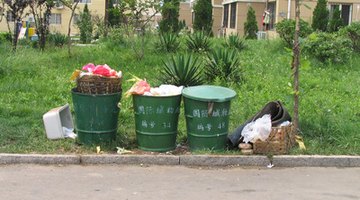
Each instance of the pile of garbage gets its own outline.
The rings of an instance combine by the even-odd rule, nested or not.
[[[76,90],[81,93],[88,94],[109,94],[121,92],[122,71],[117,71],[111,68],[106,64],[100,65],[96,65],[92,63],[88,63],[88,64],[82,67],[82,70],[75,70],[71,76],[71,80],[75,80],[77,85]]]
[[[134,95],[155,96],[171,96],[180,95],[182,91],[183,87],[184,86],[177,86],[173,85],[163,84],[158,87],[151,87],[149,83],[144,79],[144,80],[137,77],[133,78],[135,79],[131,79],[131,81],[136,81],[130,89],[126,92],[126,96]]]
[[[79,70],[75,70],[72,75],[71,78],[71,80],[75,80],[85,75],[96,76],[110,77],[117,78],[122,78],[122,71],[117,71],[111,68],[106,64],[100,65],[96,65],[92,63],[85,64],[82,68],[83,71]]]

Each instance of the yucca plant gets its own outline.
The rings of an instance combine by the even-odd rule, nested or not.
[[[223,44],[223,47],[233,49],[237,49],[239,51],[243,50],[244,48],[245,50],[245,44],[243,39],[242,39],[237,35],[229,35],[231,36],[227,37]]]
[[[238,83],[241,81],[241,77],[240,58],[238,52],[232,49],[220,48],[213,51],[209,54],[207,55],[208,61],[206,65],[205,75],[207,79],[207,80],[212,81],[218,78],[225,81]]]
[[[67,36],[63,34],[59,33],[54,33],[56,34],[50,34],[49,36],[49,40],[57,47],[62,47],[67,41]]]
[[[180,45],[180,42],[178,37],[177,34],[169,33],[163,33],[159,35],[159,40],[156,44],[157,49],[162,51],[169,52],[175,52],[179,49]]]
[[[190,86],[201,85],[204,81],[202,75],[201,63],[197,57],[193,57],[192,55],[185,54],[183,55],[175,55],[171,57],[167,62],[163,61],[164,67],[162,71],[163,76],[160,79],[163,83],[176,85],[177,86]]]
[[[186,40],[186,45],[188,49],[194,52],[207,52],[211,50],[211,48],[212,44],[209,36],[203,32],[199,31],[189,35],[187,39]]]

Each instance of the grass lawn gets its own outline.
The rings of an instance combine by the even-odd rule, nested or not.
[[[83,47],[72,47],[73,56],[69,58],[66,48],[50,48],[43,52],[24,46],[19,48],[15,54],[11,52],[11,47],[6,45],[0,45],[0,153],[91,153],[95,152],[93,147],[87,147],[79,145],[70,139],[56,140],[50,140],[46,138],[42,117],[50,109],[69,103],[72,109],[72,102],[70,90],[76,85],[69,80],[73,71],[90,62],[97,64],[107,64],[117,70],[122,70],[124,75],[123,90],[128,90],[132,84],[126,80],[132,78],[131,74],[147,79],[153,86],[160,84],[157,78],[161,76],[159,72],[163,65],[161,60],[169,58],[170,54],[156,52],[150,42],[146,48],[144,60],[137,59],[130,48],[111,48],[101,43],[95,46]],[[337,154],[360,155],[360,56],[354,54],[347,64],[339,65],[328,65],[311,60],[311,66],[300,70],[300,105],[299,112],[301,133],[304,139],[307,150],[303,152],[294,147],[292,154]],[[231,88],[237,92],[237,97],[232,101],[229,132],[231,132],[259,110],[269,101],[276,100],[281,100],[292,115],[293,111],[292,81],[290,64],[292,55],[287,51],[279,40],[272,41],[246,41],[248,48],[240,53],[243,82],[239,84],[233,83],[222,83],[218,81],[208,84],[221,85]],[[136,148],[136,143],[132,99],[122,96],[117,138],[114,144],[104,147],[104,151],[110,153],[115,152],[115,147]],[[186,132],[185,119],[182,109],[180,114],[178,143],[186,143]]]

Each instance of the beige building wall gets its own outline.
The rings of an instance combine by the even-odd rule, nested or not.
[[[189,2],[180,2],[179,17],[179,21],[181,21],[185,20],[185,22],[189,29],[192,29],[193,25],[192,21],[192,12],[191,3]]]
[[[63,7],[65,8],[63,9],[53,9],[52,13],[56,13],[61,14],[61,24],[52,24],[50,27],[50,31],[53,32],[59,32],[65,34],[67,34],[69,22],[71,15],[71,10],[68,8]],[[90,12],[93,16],[97,15],[103,18],[105,15],[105,1],[103,0],[92,0],[90,1],[92,2],[87,4]],[[86,3],[79,3],[77,7],[77,9],[75,13],[78,14],[83,11],[85,4]],[[78,30],[75,25],[73,20],[72,24],[72,28],[71,26],[72,31],[71,34],[74,35],[78,34]]]
[[[223,0],[223,5],[228,4],[235,2],[237,3],[237,7],[236,14],[237,18],[236,27],[232,29],[230,28],[226,28],[226,35],[235,34],[244,35],[244,24],[246,20],[247,9],[250,4],[254,8],[256,16],[258,23],[259,30],[262,30],[262,15],[265,9],[267,2],[270,7],[271,4],[274,5],[273,21],[275,24],[283,20],[288,18],[288,15],[290,15],[290,19],[295,19],[295,0],[290,0],[290,10],[288,6],[289,0],[231,0]],[[360,0],[328,0],[328,6],[330,9],[330,5],[339,4],[352,5],[351,14],[351,22],[360,21]],[[316,0],[303,0],[300,7],[301,13],[301,18],[311,24],[313,12],[317,2]],[[268,38],[276,37],[275,29],[268,31]],[[228,22],[230,25],[230,7],[228,14],[229,18]],[[223,19],[224,14],[223,12],[222,17]]]
[[[236,23],[235,28],[229,28],[229,24],[227,29],[226,27],[226,35],[237,34],[240,36],[244,36],[244,23],[246,22],[247,18],[247,13],[250,6],[254,9],[256,18],[258,23],[258,30],[262,30],[263,27],[262,22],[262,17],[265,7],[265,3],[258,1],[260,2],[252,2],[248,0],[248,1],[235,1],[236,3],[237,2],[236,13]],[[228,13],[229,18],[228,22],[230,25],[231,14],[231,10],[229,5],[229,15]],[[229,3],[232,4],[234,1]]]
[[[223,11],[222,0],[212,0],[213,11],[212,9],[213,14],[212,18],[213,20],[213,24],[212,29],[214,36],[217,36],[221,28],[222,24],[222,17]],[[180,2],[179,17],[179,21],[181,21],[185,20],[185,22],[189,29],[192,30],[193,26],[193,11],[192,6],[194,3],[194,1],[188,1],[184,2]]]
[[[212,29],[214,36],[219,36],[221,31],[222,23],[222,19],[223,9],[222,0],[212,0],[213,10],[212,9],[213,15],[213,25]]]
[[[360,21],[360,0],[328,0],[328,6],[330,9],[330,5],[337,4],[343,4],[352,5],[351,18],[351,22]],[[302,0],[300,10],[301,14],[301,18],[311,24],[312,20],[313,12],[316,6],[317,2],[318,1],[310,0]],[[288,0],[276,0],[276,22],[279,22],[287,18],[288,8]],[[290,15],[290,19],[295,19],[295,0],[291,0]],[[284,18],[284,13],[286,14]]]
[[[59,32],[63,34],[67,34],[68,30],[68,27],[71,14],[71,10],[69,9],[64,6],[62,7],[56,8],[56,7],[52,9],[52,13],[55,14],[60,14],[61,16],[61,24],[50,24],[50,32]],[[103,0],[91,0],[91,3],[88,3],[88,8],[92,15],[98,15],[102,17],[103,18],[105,14],[105,1]],[[7,19],[3,19],[0,23],[0,31],[8,31],[6,20]],[[79,14],[84,9],[85,3],[79,3],[77,7],[76,13]],[[73,22],[71,27],[72,31],[71,34],[74,35],[78,34],[78,31]],[[23,21],[27,21],[29,20],[29,16],[23,17]],[[13,30],[13,22],[10,23],[11,27],[11,30]]]

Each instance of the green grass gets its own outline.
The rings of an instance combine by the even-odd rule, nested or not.
[[[51,48],[43,52],[27,47],[20,47],[15,54],[11,52],[11,47],[4,44],[0,46],[0,152],[19,153],[87,153],[95,152],[94,147],[87,147],[79,145],[71,139],[59,140],[47,140],[41,116],[51,109],[69,103],[72,109],[72,102],[70,90],[76,85],[69,80],[73,71],[80,68],[85,64],[91,62],[98,64],[106,63],[117,70],[122,70],[124,75],[123,90],[128,90],[132,84],[126,80],[132,78],[131,74],[147,79],[153,86],[158,85],[159,70],[162,66],[161,59],[167,59],[171,54],[159,53],[155,51],[155,46],[150,41],[146,47],[144,60],[138,60],[130,48],[110,48],[106,45],[100,45],[89,47],[72,47],[73,56],[69,59],[66,48]],[[307,69],[301,69],[300,80],[300,126],[307,150],[303,152],[295,148],[291,154],[335,154],[360,155],[360,88],[360,55],[353,55],[348,64],[330,66],[311,60],[311,67]],[[244,81],[240,83],[224,83],[218,80],[211,84],[222,85],[234,89],[237,93],[237,97],[232,100],[229,133],[263,107],[268,101],[281,100],[290,113],[293,114],[293,98],[290,85],[292,81],[290,63],[292,58],[279,40],[273,41],[246,41],[247,48],[240,53]],[[131,98],[122,97],[117,139],[111,146],[103,147],[105,152],[115,153],[116,146],[131,149],[136,148],[134,120]],[[178,142],[183,144],[186,140],[186,128],[182,105],[180,116]],[[221,39],[216,39],[217,48],[221,48]],[[223,151],[227,155],[235,152]]]

